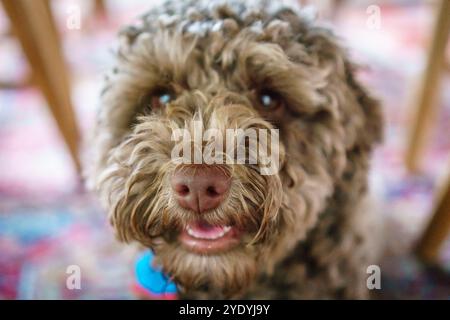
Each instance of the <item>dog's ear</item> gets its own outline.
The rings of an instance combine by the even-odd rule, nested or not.
[[[326,110],[333,120],[327,127],[333,147],[328,150],[327,157],[332,165],[329,172],[339,180],[342,176],[353,187],[357,187],[351,181],[358,178],[364,185],[371,152],[376,144],[381,142],[383,134],[383,120],[380,102],[372,96],[362,83],[357,78],[358,66],[351,61],[348,51],[341,46],[338,39],[329,31],[319,28],[312,28],[307,30],[307,35],[303,41],[317,74],[323,73],[325,86],[319,91],[324,99],[321,107]]]
[[[347,84],[355,96],[356,101],[363,112],[363,125],[357,134],[357,138],[354,146],[370,151],[375,144],[381,142],[383,138],[383,116],[380,101],[372,96],[367,90],[356,78],[357,67],[353,64],[347,61],[345,64],[345,73]]]
[[[298,30],[303,31],[305,35],[301,37],[301,42],[309,56],[308,61],[314,73],[324,75],[325,88],[321,90],[325,103],[323,107],[335,115],[341,123],[345,136],[343,137],[346,150],[356,149],[368,153],[374,145],[382,140],[383,120],[380,102],[374,98],[357,78],[359,66],[352,62],[348,51],[340,44],[340,40],[331,31],[318,27],[312,27]]]
[[[355,76],[356,71],[356,67],[350,63],[347,63],[346,71],[347,83],[354,93],[357,101],[365,115],[364,120],[364,127],[359,137],[358,142],[362,147],[370,149],[373,145],[382,141],[383,139],[383,115],[380,101],[372,96],[363,85],[358,82]]]

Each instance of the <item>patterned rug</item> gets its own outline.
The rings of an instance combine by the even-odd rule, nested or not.
[[[94,198],[84,191],[76,177],[65,149],[43,100],[37,91],[31,88],[16,90],[0,90],[0,299],[131,299],[132,263],[135,249],[116,243],[104,213]],[[359,76],[383,100],[387,123],[385,143],[376,151],[371,176],[371,186],[381,206],[389,238],[389,245],[382,265],[382,288],[378,293],[379,298],[450,299],[450,283],[448,273],[422,266],[410,252],[426,223],[435,191],[446,176],[450,146],[448,127],[450,123],[450,90],[442,90],[438,119],[424,158],[423,172],[417,176],[408,175],[403,166],[406,130],[411,105],[414,100],[414,89],[423,67],[424,49],[430,31],[432,7],[417,1],[409,2],[399,1],[397,5],[381,5],[382,21],[380,30],[369,30],[366,25],[367,14],[364,6],[342,8],[335,27],[358,62],[366,66]],[[64,48],[73,72],[74,102],[83,133],[91,128],[98,101],[102,73],[110,64],[115,31],[123,23],[148,7],[139,1],[124,2],[108,1],[109,20],[85,16],[81,30],[69,30],[65,28],[65,13],[67,1],[57,1],[55,7],[57,21],[64,39]],[[24,77],[28,69],[16,41],[11,38],[0,38],[0,80],[17,81]],[[82,281],[80,290],[68,290],[66,284],[69,266],[80,266]],[[450,242],[443,249],[441,260],[443,268],[450,272]],[[0,15],[0,34],[7,29],[6,19]],[[450,80],[447,75],[443,80],[443,88],[449,88]]]

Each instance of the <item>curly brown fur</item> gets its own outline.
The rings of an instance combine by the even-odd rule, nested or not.
[[[382,120],[379,106],[354,77],[355,68],[331,32],[315,25],[295,10],[263,1],[253,3],[238,1],[202,1],[171,1],[143,16],[139,24],[122,30],[116,65],[108,76],[102,95],[102,106],[99,112],[94,145],[96,154],[88,172],[91,185],[97,190],[110,213],[110,218],[120,240],[127,242],[136,241],[154,250],[158,264],[176,280],[183,297],[315,298],[366,298],[366,267],[374,262],[371,256],[374,251],[369,211],[364,206],[367,190],[367,175],[372,146],[381,139]],[[262,176],[253,165],[228,165],[221,167],[233,177],[228,198],[218,208],[204,213],[203,218],[211,224],[234,224],[245,227],[247,232],[239,246],[222,254],[201,255],[190,252],[178,244],[176,235],[196,214],[178,206],[172,195],[169,180],[177,166],[170,157],[174,144],[170,136],[175,128],[190,128],[194,119],[201,119],[204,128],[280,128],[281,168],[278,174]],[[257,94],[263,88],[282,96],[285,107],[282,112],[269,113],[257,107]],[[161,110],[150,110],[148,98],[161,88],[169,88],[177,97]]]

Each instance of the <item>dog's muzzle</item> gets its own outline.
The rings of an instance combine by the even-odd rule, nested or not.
[[[185,227],[180,233],[178,238],[181,244],[188,250],[201,254],[210,254],[226,251],[239,244],[239,237],[240,233],[235,226],[225,225],[213,225],[202,219],[202,214],[206,212],[217,208],[225,200],[229,193],[231,184],[231,175],[220,166],[202,165],[186,165],[176,169],[171,178],[171,186],[174,197],[180,207],[196,213],[198,218],[187,223]]]

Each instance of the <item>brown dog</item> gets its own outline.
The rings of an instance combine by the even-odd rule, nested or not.
[[[122,30],[116,65],[108,76],[102,95],[102,106],[98,116],[94,146],[96,157],[88,173],[91,184],[98,191],[108,210],[119,239],[126,242],[136,241],[153,250],[157,264],[175,280],[183,297],[308,298],[367,298],[366,273],[376,251],[371,217],[365,205],[370,154],[373,146],[381,138],[382,120],[379,105],[354,77],[355,68],[330,31],[316,26],[295,10],[266,1],[202,1],[170,1],[143,16],[140,24]],[[228,129],[279,129],[279,170],[272,174],[262,174],[260,163],[184,164],[173,159],[174,130],[185,129],[192,134],[197,123],[205,130],[213,128],[223,133]],[[245,141],[246,155],[251,154],[251,143]],[[272,133],[268,140],[276,141]],[[202,142],[201,149],[209,144]]]

